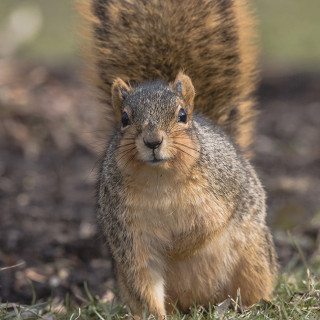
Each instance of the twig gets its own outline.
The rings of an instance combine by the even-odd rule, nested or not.
[[[25,266],[26,263],[23,261],[19,263],[18,264],[7,267],[0,268],[0,272],[10,269],[16,268],[20,267]]]

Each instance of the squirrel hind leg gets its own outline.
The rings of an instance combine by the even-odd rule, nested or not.
[[[231,292],[234,299],[237,297],[237,292],[240,288],[240,293],[243,306],[249,306],[255,303],[262,299],[269,300],[271,299],[274,287],[275,279],[277,273],[273,271],[269,264],[267,260],[268,258],[264,255],[255,257],[259,259],[248,260],[244,259],[241,260],[234,275],[234,280],[230,283],[232,283],[232,287]]]

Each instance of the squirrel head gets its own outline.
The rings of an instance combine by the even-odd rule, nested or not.
[[[125,166],[139,163],[151,166],[158,166],[163,168],[176,166],[180,161],[180,165],[185,166],[189,163],[193,163],[199,153],[195,135],[192,135],[192,115],[194,104],[195,91],[190,78],[181,72],[180,72],[173,83],[169,84],[161,80],[145,82],[139,84],[132,88],[119,78],[114,81],[112,88],[112,101],[119,127],[121,132],[120,143],[117,149],[117,161],[120,166]],[[181,164],[182,160],[185,164]]]

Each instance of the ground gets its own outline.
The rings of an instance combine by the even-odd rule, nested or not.
[[[16,61],[0,61],[0,302],[30,303],[33,298],[45,300],[52,296],[58,299],[64,299],[68,291],[72,302],[83,301],[85,281],[93,294],[108,300],[114,296],[108,286],[114,286],[110,257],[95,223],[95,173],[99,159],[99,154],[105,143],[103,131],[97,136],[101,115],[87,87],[81,81],[76,69],[65,67],[49,67],[41,65],[29,65]],[[258,121],[256,141],[254,145],[256,156],[253,162],[268,193],[268,222],[273,231],[282,271],[300,263],[302,258],[292,243],[297,242],[309,264],[320,264],[320,73],[292,74],[269,71],[264,73],[258,93],[259,99],[258,108],[261,112]]]

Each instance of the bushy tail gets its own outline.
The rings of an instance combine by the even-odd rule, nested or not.
[[[196,90],[195,107],[197,111],[206,115],[223,128],[242,149],[249,154],[248,149],[252,139],[255,115],[253,94],[255,89],[256,50],[252,42],[254,36],[253,29],[253,21],[249,13],[246,0],[80,0],[80,12],[86,17],[88,23],[85,29],[88,35],[90,52],[88,62],[92,62],[91,76],[95,86],[99,88],[103,94],[103,100],[109,109],[108,113],[112,118],[111,103],[111,86],[114,80],[119,77],[132,84],[141,80],[162,78],[168,81],[173,81],[180,70],[184,71],[192,80]]]

